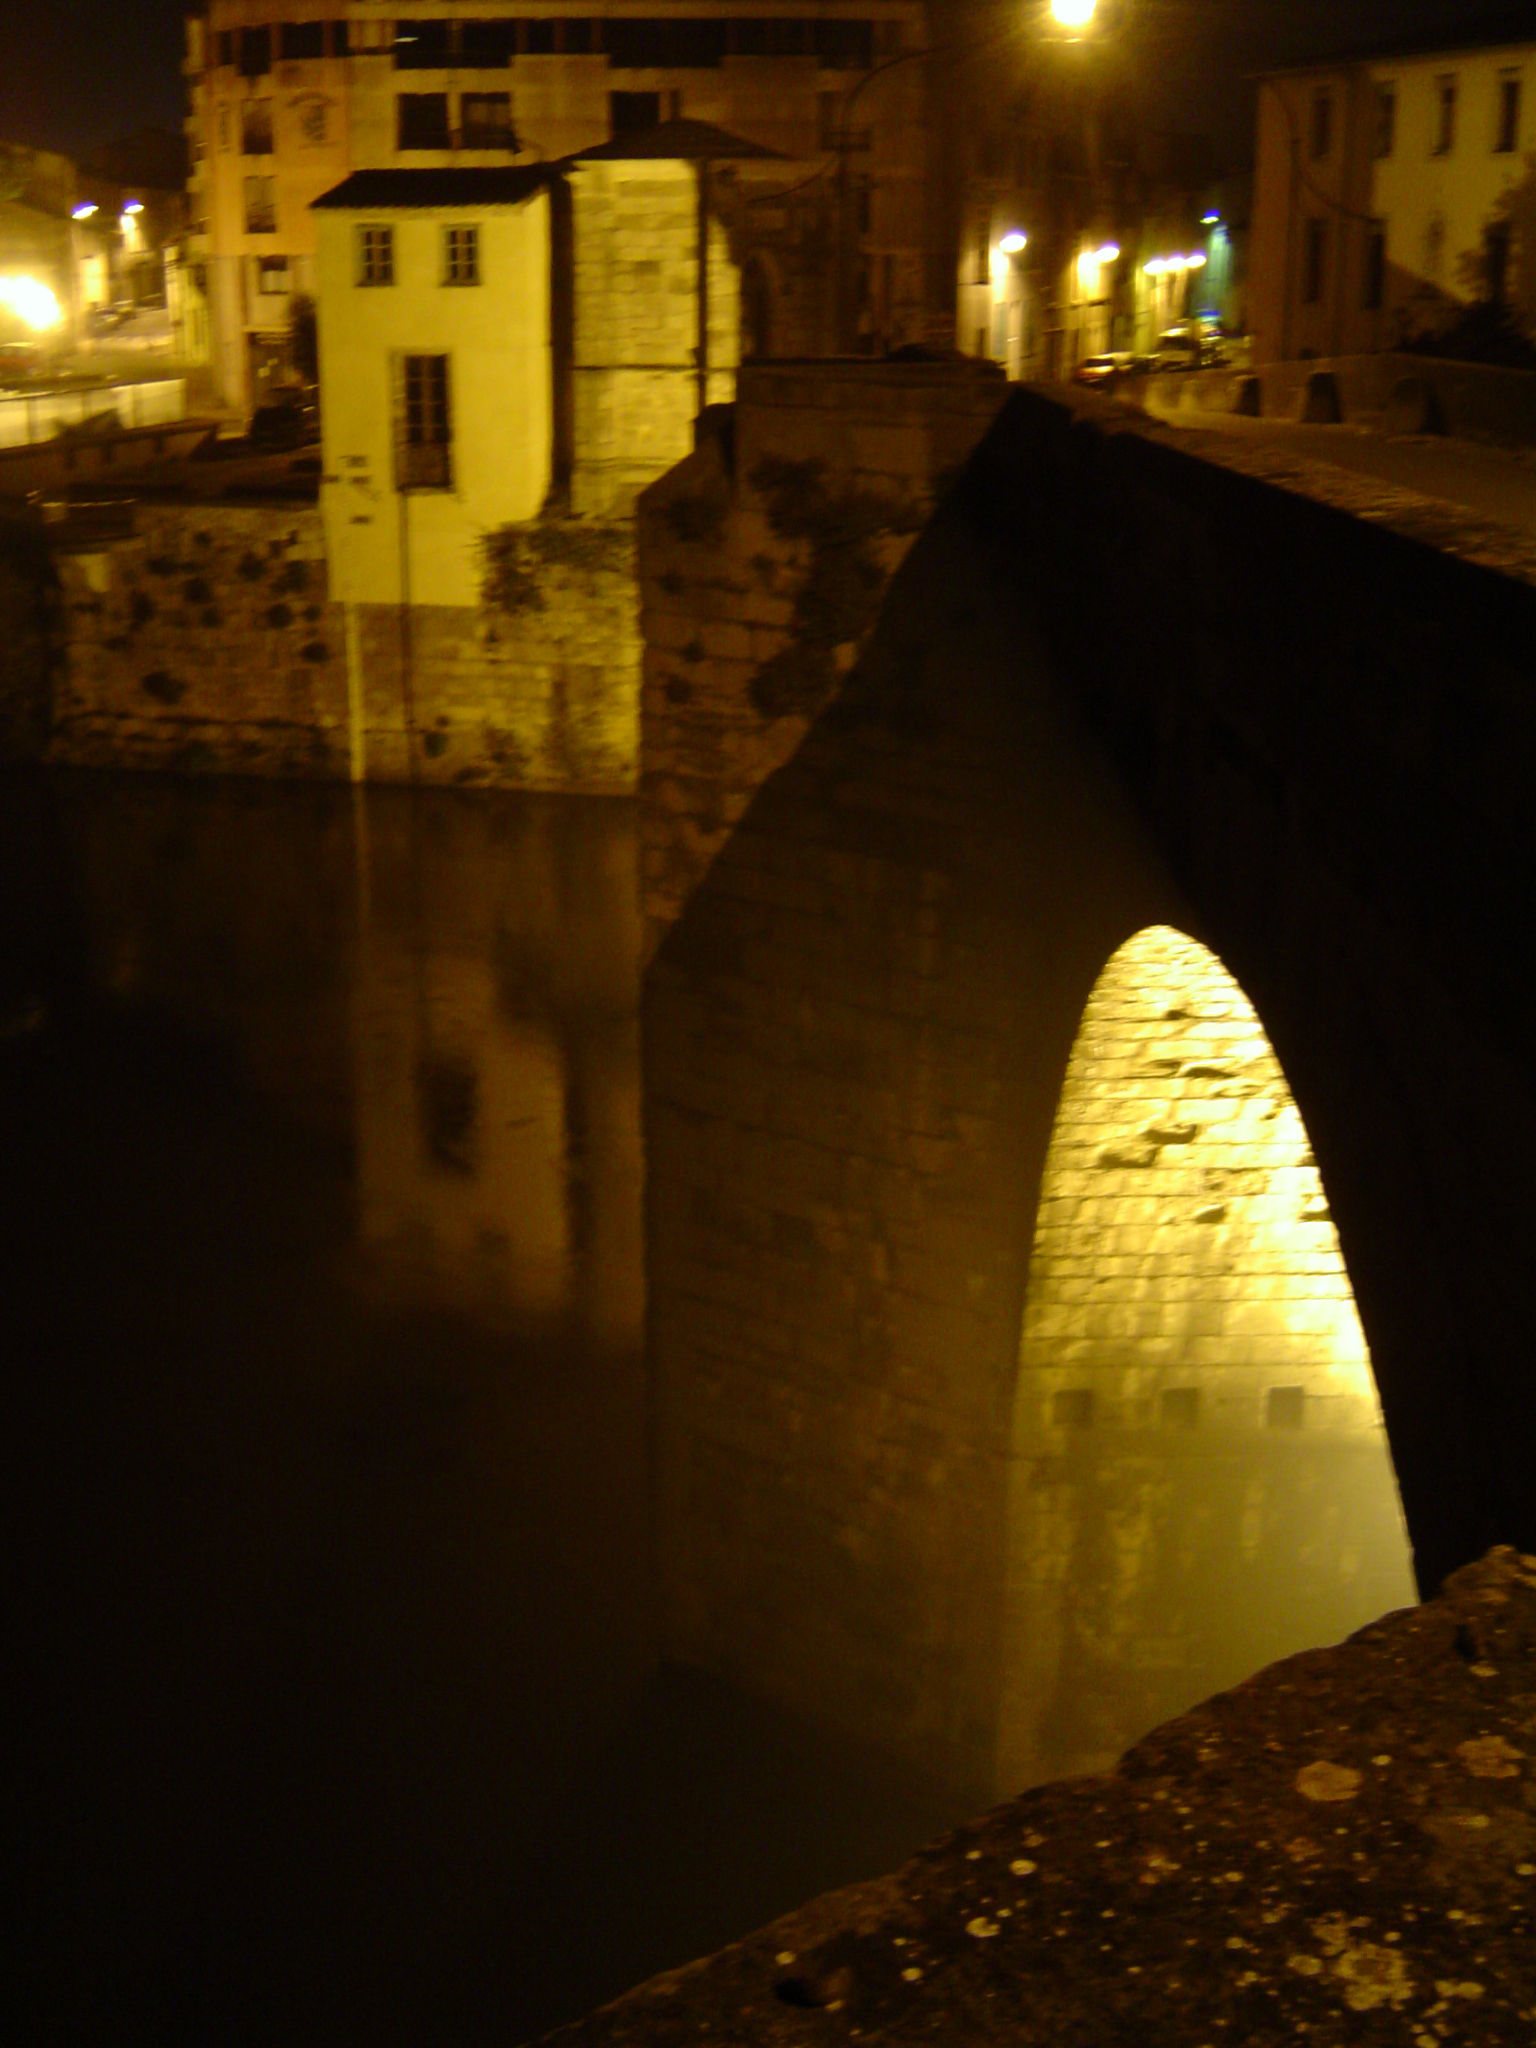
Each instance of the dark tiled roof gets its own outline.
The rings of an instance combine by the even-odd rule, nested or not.
[[[396,208],[477,207],[519,204],[560,178],[558,167],[544,163],[515,166],[361,170],[311,203],[319,209],[370,211]]]
[[[694,161],[757,158],[782,158],[782,152],[751,141],[704,121],[681,118],[616,136],[608,142],[574,153],[566,162],[680,159]]]
[[[1536,0],[1524,0],[1520,3],[1469,13],[1467,18],[1434,31],[1424,30],[1412,35],[1384,37],[1372,44],[1325,48],[1309,61],[1297,61],[1262,75],[1274,76],[1292,72],[1310,71],[1346,64],[1394,60],[1536,43]]]

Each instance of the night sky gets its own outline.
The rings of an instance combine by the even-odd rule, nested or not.
[[[184,108],[180,61],[184,7],[176,0],[0,0],[6,60],[0,71],[0,137],[77,154],[147,124],[178,129]],[[1147,44],[1147,70],[1162,81],[1157,95],[1161,116],[1184,127],[1212,132],[1227,156],[1243,152],[1250,89],[1242,82],[1245,73],[1346,42],[1444,27],[1448,31],[1490,10],[1481,0],[1127,0],[1133,33]]]

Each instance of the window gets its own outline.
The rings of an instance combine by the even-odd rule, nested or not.
[[[324,21],[281,24],[280,31],[279,54],[285,60],[317,59],[324,56]]]
[[[1512,224],[1508,218],[1491,223],[1484,231],[1484,284],[1487,301],[1494,305],[1504,305],[1508,293],[1512,232]]]
[[[1514,153],[1519,147],[1521,103],[1521,77],[1515,73],[1504,73],[1499,79],[1498,124],[1495,145],[1495,153]]]
[[[556,46],[556,22],[552,19],[527,19],[521,24],[522,34],[521,51],[526,54],[553,54]]]
[[[768,57],[799,56],[809,52],[809,21],[795,18],[742,18],[730,24],[731,48],[734,53],[746,56]]]
[[[272,104],[269,100],[252,100],[243,101],[241,112],[242,136],[242,151],[245,155],[270,154],[273,150]]]
[[[1322,300],[1326,263],[1327,224],[1322,218],[1312,217],[1305,224],[1303,276],[1303,300],[1310,305]]]
[[[452,483],[452,442],[448,356],[444,355],[414,355],[401,358],[397,447],[397,476],[400,489],[448,489]]]
[[[611,127],[613,135],[627,134],[656,126],[661,121],[659,92],[631,92],[615,91],[610,93]]]
[[[349,55],[349,23],[343,19],[335,19],[328,24],[329,30],[330,51],[334,56],[343,57]]]
[[[258,290],[261,295],[286,295],[291,288],[289,260],[286,256],[257,258],[257,278]]]
[[[360,286],[388,286],[394,283],[394,248],[392,227],[385,225],[369,225],[358,228],[358,282]]]
[[[613,68],[670,69],[715,67],[721,63],[726,47],[726,22],[704,18],[643,19],[611,17],[606,25],[606,45]]]
[[[272,39],[270,27],[259,27],[240,30],[239,67],[242,75],[251,78],[264,76],[270,72],[272,61]]]
[[[1311,108],[1310,154],[1313,160],[1326,159],[1331,154],[1333,121],[1333,95],[1327,91],[1318,91],[1313,98]]]
[[[594,18],[565,17],[561,24],[562,49],[569,54],[600,53],[603,47],[600,32],[600,23]]]
[[[244,181],[245,217],[245,229],[248,234],[270,234],[277,232],[275,179],[265,176],[247,176]]]
[[[511,20],[491,20],[480,18],[463,20],[458,23],[460,54],[465,67],[483,69],[506,68],[511,61],[516,41],[516,23]]]
[[[464,93],[460,103],[462,145],[467,149],[487,149],[516,150],[519,145],[513,128],[510,95],[506,93]]]
[[[475,286],[481,283],[479,255],[479,226],[449,226],[444,233],[444,258],[443,281],[447,286]]]
[[[1369,228],[1366,239],[1362,288],[1362,309],[1369,311],[1379,310],[1383,306],[1386,268],[1386,232],[1383,224],[1377,223]]]
[[[217,62],[220,67],[233,67],[236,61],[236,37],[232,31],[219,31],[216,38]]]
[[[1446,223],[1442,213],[1437,209],[1429,217],[1425,225],[1422,240],[1422,263],[1424,275],[1431,280],[1438,280],[1442,272],[1446,234]]]
[[[297,102],[294,110],[300,139],[307,146],[323,146],[328,140],[328,101],[317,96],[309,96]]]
[[[869,70],[873,64],[873,24],[867,21],[832,19],[812,23],[812,49],[822,68]]]
[[[445,69],[453,63],[451,22],[439,20],[400,20],[396,22],[393,54],[395,69]]]
[[[447,150],[450,146],[447,93],[432,94],[400,94],[397,99],[398,133],[397,146],[401,151],[420,150]]]
[[[1441,75],[1435,82],[1436,108],[1432,154],[1447,155],[1454,150],[1457,100],[1457,78],[1453,75]]]
[[[231,128],[230,107],[226,104],[218,107],[217,126],[218,147],[222,150],[229,150],[231,142]]]
[[[1397,90],[1394,82],[1382,82],[1375,87],[1373,139],[1373,155],[1379,159],[1391,157],[1394,151],[1397,102]]]

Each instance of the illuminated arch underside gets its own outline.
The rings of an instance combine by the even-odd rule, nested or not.
[[[1214,955],[1169,927],[1142,931],[1109,962],[1088,1003],[1068,1070],[1043,1182],[1022,1338],[1014,1430],[1003,1718],[999,1750],[1001,1789],[1062,1771],[1104,1767],[1146,1728],[1279,1656],[1333,1639],[1415,1596],[1406,1538],[1371,1367],[1338,1242],[1301,1118],[1256,1014]]]

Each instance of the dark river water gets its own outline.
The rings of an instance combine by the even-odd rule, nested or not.
[[[659,1657],[654,1617],[643,1327],[634,811],[620,802],[350,791],[87,777],[6,785],[0,841],[0,1113],[11,1204],[4,1238],[6,1379],[17,1528],[12,1669],[23,1725],[8,1760],[21,1811],[9,1932],[27,2039],[230,2042],[516,2042],[825,1888],[889,1866],[960,1815],[961,1801]]]

